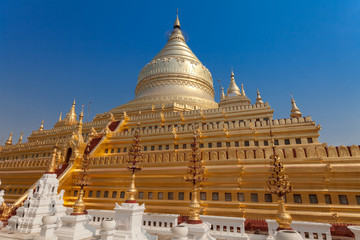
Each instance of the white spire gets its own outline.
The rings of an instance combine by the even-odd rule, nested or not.
[[[291,103],[292,107],[290,117],[293,118],[299,118],[303,115],[302,114],[297,106],[295,101],[292,95],[291,96]]]
[[[227,91],[227,96],[232,96],[241,95],[240,90],[235,81],[233,70],[231,72],[231,81],[229,87]]]
[[[257,88],[257,94],[256,103],[258,104],[262,104],[263,102],[261,97],[260,94],[259,90]]]

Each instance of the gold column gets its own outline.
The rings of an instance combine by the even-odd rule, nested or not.
[[[202,160],[200,157],[199,149],[197,145],[197,136],[195,130],[194,135],[194,139],[192,149],[192,157],[189,161],[187,173],[190,174],[184,177],[185,181],[192,182],[192,197],[191,202],[189,206],[189,214],[190,214],[189,218],[186,222],[190,224],[201,224],[202,222],[199,216],[201,211],[201,207],[199,202],[198,191],[199,193],[199,188],[204,181],[206,180],[205,175],[205,168]]]
[[[129,152],[129,158],[127,162],[130,165],[127,167],[130,172],[131,170],[131,182],[129,187],[127,190],[128,197],[126,201],[126,203],[136,203],[136,196],[137,190],[135,186],[135,180],[136,176],[135,174],[136,172],[141,170],[142,168],[141,164],[143,160],[143,154],[141,150],[142,147],[140,143],[141,139],[140,138],[140,123],[138,123],[137,128],[135,131],[133,142],[132,146]]]

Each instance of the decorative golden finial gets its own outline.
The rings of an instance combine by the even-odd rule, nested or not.
[[[62,114],[61,112],[58,120],[59,123],[62,119]]]
[[[79,115],[79,123],[82,124],[83,123],[84,113],[84,105],[82,105],[82,110],[80,114]]]
[[[52,156],[49,167],[48,168],[47,173],[51,174],[54,173],[55,173],[56,168],[57,166],[56,162],[57,156],[57,147],[58,149],[57,143],[54,147],[53,151]]]
[[[71,108],[67,114],[66,115],[64,119],[62,120],[63,124],[68,125],[72,125],[77,123],[77,118],[75,110],[75,98],[72,104]]]
[[[220,98],[223,99],[225,98],[224,88],[222,86],[221,89],[221,94]]]
[[[180,22],[178,16],[178,8],[177,10],[177,14],[176,19],[174,25],[174,29],[176,28],[180,28],[178,29],[182,28],[180,26]]]
[[[290,117],[293,118],[299,118],[303,115],[302,114],[297,106],[295,101],[291,93],[291,103],[292,107]]]
[[[5,145],[12,145],[12,137],[13,133],[11,132],[9,136],[9,137],[5,143]]]
[[[83,199],[84,195],[84,187],[89,185],[92,183],[90,182],[91,178],[87,172],[89,170],[90,166],[89,156],[90,152],[90,147],[88,144],[84,152],[82,162],[81,168],[82,172],[78,175],[75,175],[73,181],[74,185],[80,186],[80,189],[78,197],[74,205],[73,206],[73,213],[70,214],[72,215],[84,215],[85,213],[85,203]]]
[[[244,89],[244,87],[242,83],[241,86],[241,94],[242,96],[246,96]]]
[[[18,141],[18,144],[21,144],[22,142],[23,136],[23,132],[22,130],[20,137]]]
[[[135,174],[136,172],[141,170],[142,168],[141,164],[143,160],[143,154],[141,151],[142,145],[141,147],[140,141],[141,143],[140,134],[140,123],[138,123],[135,132],[132,146],[129,152],[129,158],[127,162],[129,164],[131,164],[127,167],[131,172],[131,183],[128,189],[127,188],[128,197],[126,201],[126,203],[136,203],[136,198],[135,198],[137,191],[136,187],[135,186]]]
[[[279,229],[291,229],[290,225],[292,221],[292,217],[285,207],[285,199],[286,194],[292,192],[292,187],[284,168],[283,164],[280,159],[280,158],[276,153],[271,128],[271,122],[270,125],[270,130],[273,153],[270,158],[274,161],[270,163],[270,174],[269,178],[267,182],[267,186],[266,191],[273,194],[277,194],[278,198],[279,209],[276,216],[276,220],[279,225]]]
[[[260,94],[259,90],[257,88],[257,93],[256,104],[262,104],[263,102],[261,97]]]
[[[193,187],[192,190],[192,196],[191,203],[189,207],[190,216],[186,223],[193,224],[201,224],[202,222],[199,216],[200,215],[201,207],[199,203],[198,194],[199,188],[206,179],[205,176],[205,167],[203,161],[200,156],[200,151],[197,145],[197,132],[195,129],[194,134],[192,148],[192,156],[189,162],[187,171],[188,175],[184,177],[185,181],[191,182]]]
[[[231,69],[231,81],[229,87],[227,91],[227,95],[230,96],[234,96],[241,95],[241,94],[240,90],[235,81],[233,69]]]
[[[41,125],[38,130],[39,131],[43,131],[44,127],[44,120],[42,120]]]

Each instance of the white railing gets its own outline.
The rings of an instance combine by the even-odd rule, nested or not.
[[[170,231],[172,227],[178,225],[178,219],[179,215],[173,214],[157,214],[145,213],[143,216],[143,228],[148,232],[151,234],[171,235],[171,231]]]
[[[249,238],[247,234],[245,232],[245,228],[244,224],[245,222],[245,218],[230,217],[214,216],[202,215],[200,217],[203,222],[207,222],[211,224],[210,231],[210,235],[215,238],[218,239],[234,239],[248,240]]]
[[[301,236],[305,239],[316,240],[314,239],[328,240],[332,240],[330,228],[331,228],[331,224],[321,223],[312,222],[308,222],[294,221],[291,225],[292,228],[301,234]],[[266,240],[270,240],[274,239],[274,235],[276,230],[278,227],[278,223],[274,220],[266,220],[266,221],[268,225],[268,232],[269,236]]]
[[[274,220],[266,220],[268,227],[268,236],[248,234],[245,231],[245,218],[214,216],[202,215],[201,218],[204,222],[208,222],[211,226],[210,235],[216,239],[233,240],[273,240],[278,226],[277,222]],[[171,228],[178,224],[178,219],[179,215],[175,214],[164,214],[144,213],[143,218],[143,228],[152,235],[171,235]],[[310,222],[304,222],[294,221],[291,225],[292,228],[300,233],[303,238],[313,240],[317,239],[326,240],[332,240],[330,229],[331,224]],[[115,212],[111,210],[100,210],[92,209],[87,211],[90,216],[91,214],[91,224],[99,229],[101,221],[109,219],[114,219]],[[71,209],[68,209],[67,214],[71,213]]]
[[[105,220],[113,220],[115,216],[115,212],[112,210],[102,210],[90,209],[92,210],[88,210],[88,213],[91,217],[90,223],[91,222],[93,226],[100,226],[101,222]]]

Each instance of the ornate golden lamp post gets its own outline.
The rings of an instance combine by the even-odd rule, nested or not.
[[[85,151],[83,155],[82,164],[82,168],[81,166],[82,171],[81,173],[75,176],[73,181],[74,185],[80,186],[80,189],[78,197],[74,205],[73,206],[73,213],[70,215],[81,215],[86,214],[85,211],[85,204],[83,199],[84,195],[84,187],[90,185],[90,181],[91,177],[88,175],[87,171],[88,171],[90,166],[90,162],[88,156],[90,152],[90,146],[87,146]]]
[[[276,220],[279,225],[279,230],[291,229],[290,225],[292,221],[291,215],[286,211],[285,204],[285,199],[286,194],[292,192],[292,187],[284,168],[283,164],[280,160],[280,158],[275,152],[275,148],[273,147],[274,154],[270,157],[273,161],[270,168],[270,174],[269,178],[267,182],[267,191],[278,196],[279,209],[276,216]]]
[[[204,181],[206,180],[205,175],[205,169],[203,161],[200,157],[200,153],[199,149],[197,145],[197,136],[195,131],[194,133],[192,151],[192,156],[189,162],[187,171],[188,175],[184,177],[185,181],[191,182],[193,186],[191,203],[189,207],[190,216],[186,223],[193,224],[201,224],[202,222],[199,216],[201,209],[199,202],[198,195],[199,188]]]
[[[143,160],[143,154],[141,151],[142,145],[141,147],[140,140],[141,142],[140,135],[140,123],[138,123],[137,128],[135,131],[133,142],[132,146],[129,152],[129,158],[127,162],[129,164],[127,167],[128,170],[131,171],[131,183],[128,189],[127,188],[128,197],[126,201],[126,203],[136,203],[136,197],[137,190],[135,186],[135,174],[136,172],[141,170],[142,168],[141,164]]]

